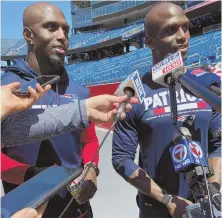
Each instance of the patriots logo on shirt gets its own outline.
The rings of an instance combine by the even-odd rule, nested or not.
[[[146,120],[148,120],[160,117],[170,116],[171,110],[170,103],[170,99],[169,92],[165,90],[164,91],[157,93],[155,93],[151,94],[144,99],[144,103],[146,114]],[[180,91],[176,91],[177,99],[177,108],[179,116],[180,116],[178,120],[183,122],[189,119],[183,114],[185,110],[187,114],[188,113],[196,111],[203,111],[208,110],[208,107],[206,102],[201,99],[198,98],[187,93],[186,94],[182,88]]]

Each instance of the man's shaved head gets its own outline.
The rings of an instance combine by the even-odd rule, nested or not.
[[[64,63],[64,58],[68,49],[68,42],[69,26],[62,11],[56,6],[52,4],[43,2],[39,2],[31,5],[25,9],[23,16],[23,35],[27,42],[28,46],[28,60],[35,60],[35,62],[42,63],[42,65],[59,66]]]
[[[145,33],[146,37],[145,41],[148,46],[152,49],[152,51],[154,62],[158,62],[163,59],[165,55],[169,53],[173,53],[179,50],[181,51],[183,58],[187,58],[187,51],[189,43],[190,34],[189,33],[189,21],[181,7],[173,3],[169,2],[162,2],[154,5],[150,10],[145,17],[144,21]]]
[[[55,12],[56,12],[60,13],[65,19],[65,17],[63,13],[60,8],[59,8],[55,5],[45,2],[40,2],[31,5],[26,8],[23,14],[23,27],[29,27],[45,18],[45,14],[51,14]]]
[[[161,24],[163,19],[168,19],[170,18],[172,14],[179,13],[183,14],[181,15],[185,15],[185,14],[182,8],[179,6],[173,3],[169,2],[162,2],[154,5],[149,11],[145,17],[144,23],[145,29],[145,34],[148,35],[157,32],[158,29],[161,21]]]

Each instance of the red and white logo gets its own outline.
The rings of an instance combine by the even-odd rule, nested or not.
[[[184,122],[184,121],[189,119],[190,120],[194,120],[195,119],[195,115],[182,115],[177,117],[179,118],[176,120],[180,121]]]
[[[188,110],[195,109],[203,109],[207,108],[207,103],[204,101],[198,101],[200,102],[195,102],[183,104],[179,104],[178,107],[178,111]],[[170,106],[166,106],[168,107],[164,107],[154,108],[154,115],[158,115],[166,113],[170,113],[171,111]]]
[[[192,154],[195,158],[198,158],[199,155],[199,158],[202,158],[203,154],[202,150],[198,144],[194,142],[191,143],[193,144],[189,143],[189,147]]]
[[[166,67],[162,69],[162,74],[165,74],[177,68],[177,67],[182,65],[182,64],[181,60],[177,60],[175,61],[168,66],[166,66]]]
[[[180,145],[176,145],[172,151],[172,156],[174,161],[178,163],[178,162],[182,162],[187,156],[187,150],[186,146],[182,145],[184,144],[178,144]]]

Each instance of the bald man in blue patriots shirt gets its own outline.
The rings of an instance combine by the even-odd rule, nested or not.
[[[138,189],[137,202],[140,211],[139,218],[160,218],[181,217],[185,214],[186,206],[193,203],[186,199],[188,194],[188,185],[181,174],[175,173],[169,151],[169,147],[173,145],[173,137],[175,133],[172,123],[170,111],[170,101],[168,89],[153,82],[151,74],[148,72],[143,78],[143,83],[146,94],[146,97],[143,104],[134,105],[132,111],[128,113],[126,119],[117,123],[114,132],[113,139],[112,162],[115,169],[125,180]],[[188,92],[182,87],[177,93],[178,115],[178,127],[184,127],[188,128],[192,135],[193,140],[198,141],[201,145],[205,157],[208,161],[209,167],[214,171],[215,175],[208,180],[220,185],[221,160],[220,143],[220,114],[214,111],[207,103]],[[165,55],[180,50],[184,60],[187,56],[190,36],[189,29],[189,21],[184,12],[180,7],[172,3],[167,2],[163,3],[159,3],[152,8],[145,17],[145,31],[146,37],[145,41],[148,47],[152,49],[153,65],[164,59]],[[139,164],[134,163],[135,156],[138,144],[140,146],[139,159]],[[188,75],[193,73],[189,70],[187,70]]]

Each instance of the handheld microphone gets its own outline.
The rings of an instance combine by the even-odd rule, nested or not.
[[[193,80],[188,77],[190,76],[185,75],[184,68],[185,70],[180,50],[179,51],[175,53],[170,55],[162,61],[158,63],[152,67],[152,77],[153,81],[164,86],[168,87],[167,82],[166,82],[168,77],[171,76],[177,82],[178,82],[190,91],[195,95],[210,104],[212,108],[219,112],[221,112],[221,99],[213,93],[211,92],[207,89]]]
[[[118,87],[115,93],[113,93],[117,96],[120,96],[127,95],[127,100],[123,103],[120,104],[117,110],[118,111],[117,114],[116,119],[118,120],[120,117],[122,112],[124,111],[126,103],[128,102],[131,97],[134,97],[138,99],[140,103],[142,103],[145,97],[145,93],[138,71],[136,71],[127,77],[127,79],[122,82]]]
[[[185,70],[183,61],[180,50],[177,52],[173,54],[168,54],[164,57],[166,58],[160,62],[156,64],[152,67],[152,80],[157,83],[163,86],[168,87],[169,87],[167,84],[167,77],[171,75],[173,76],[175,73],[179,71],[182,74],[184,74],[184,70]]]
[[[208,84],[210,83],[209,89],[213,92],[219,96],[221,96],[221,79],[222,65],[221,67],[222,62],[219,62],[215,65],[214,66],[207,63],[202,66],[201,68],[211,73],[212,74],[208,75],[208,78],[205,78],[205,75],[203,81],[201,79],[202,84],[207,82]],[[216,82],[216,77],[219,80],[217,81]]]
[[[220,77],[221,77],[222,69],[222,62],[218,62],[217,64],[207,64],[209,63],[204,64],[201,68],[205,70],[215,74]]]
[[[195,141],[192,141],[192,144],[183,136],[179,134],[174,136],[174,141],[176,145],[175,145],[169,148],[175,172],[184,173],[188,172],[189,170],[194,168],[197,166],[201,166],[200,159],[204,166],[207,166],[206,160],[204,157],[203,152],[199,143]],[[184,127],[181,127],[181,131],[183,134],[191,139],[191,135],[188,129]]]
[[[213,66],[208,63],[206,63],[200,67],[202,68],[202,69],[209,72],[213,72]]]
[[[186,73],[187,76],[194,81],[195,81],[216,94],[219,96],[221,95],[221,91],[220,88],[221,84],[221,80],[219,76],[218,75],[207,70],[208,69],[207,67],[204,69],[196,69],[192,70],[188,69]]]

